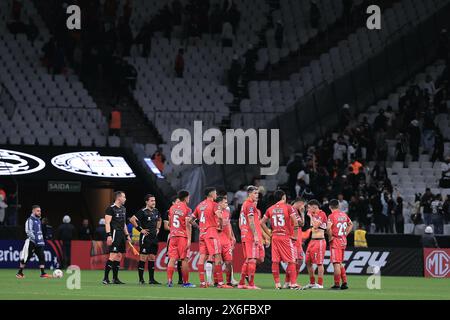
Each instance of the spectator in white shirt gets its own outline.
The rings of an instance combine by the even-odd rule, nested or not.
[[[334,149],[333,158],[335,161],[338,160],[343,161],[346,159],[347,153],[347,146],[342,136],[339,136],[337,141],[334,145]]]
[[[339,206],[339,210],[347,214],[348,214],[349,206],[348,202],[345,200],[343,194],[339,194],[338,196]]]

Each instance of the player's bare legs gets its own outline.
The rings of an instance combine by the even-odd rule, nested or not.
[[[314,269],[312,263],[309,261],[307,261],[306,264],[307,269],[310,280],[309,286],[307,287],[311,287],[315,285],[315,278]]]
[[[140,254],[140,256],[138,265],[138,269],[139,283],[141,284],[145,284],[144,277],[145,263],[146,263],[148,259],[148,255]]]
[[[323,263],[322,265],[318,265],[317,267],[318,273],[318,282],[317,284],[322,287],[323,287],[323,280],[324,272],[324,268]],[[316,286],[316,287],[313,288],[321,288]]]

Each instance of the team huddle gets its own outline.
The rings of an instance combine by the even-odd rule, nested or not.
[[[190,195],[188,191],[179,191],[164,219],[164,226],[169,232],[167,250],[168,259],[167,272],[167,287],[173,287],[174,283],[173,275],[178,268],[179,284],[189,289],[196,286],[189,282],[189,259],[193,227],[199,229],[199,248],[198,273],[201,288],[208,288],[211,284],[206,278],[206,262],[213,262],[212,272],[215,287],[225,289],[237,288],[242,289],[260,289],[255,283],[255,276],[257,265],[263,263],[265,256],[264,246],[271,246],[272,272],[276,289],[323,289],[324,259],[327,244],[326,235],[330,244],[331,259],[334,269],[334,284],[331,289],[347,289],[347,278],[343,262],[348,233],[352,230],[353,224],[347,215],[339,210],[339,202],[335,200],[330,201],[331,214],[327,217],[316,200],[306,201],[298,198],[289,205],[285,192],[278,189],[274,195],[276,203],[267,209],[263,215],[257,207],[259,191],[257,187],[249,186],[247,190],[248,196],[240,210],[239,223],[244,261],[239,282],[233,280],[233,253],[236,241],[230,222],[230,213],[226,193],[218,193],[215,188],[206,188],[204,200],[197,205],[193,212],[189,206]],[[140,234],[140,258],[138,270],[140,283],[144,285],[143,272],[147,260],[151,284],[160,284],[154,278],[154,263],[158,247],[157,236],[162,225],[162,218],[155,206],[155,196],[147,195],[145,199],[146,206],[129,220]],[[131,239],[126,226],[125,196],[124,192],[115,192],[115,204],[107,209],[105,217],[107,237],[107,243],[110,247],[110,255],[105,267],[104,284],[110,284],[109,271],[113,271],[113,284],[122,284],[118,277],[119,265],[128,240],[131,246]],[[297,278],[304,260],[311,280],[302,287],[298,284]],[[280,262],[287,265],[284,285],[280,281]],[[306,253],[303,249],[304,239],[308,242]],[[317,266],[317,283],[313,265]],[[307,219],[309,224],[305,227]]]

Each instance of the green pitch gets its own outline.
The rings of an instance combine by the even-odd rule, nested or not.
[[[325,281],[325,289],[300,291],[282,290],[278,291],[273,288],[273,280],[271,274],[256,274],[256,282],[263,290],[218,289],[214,288],[202,289],[198,288],[186,289],[177,286],[170,288],[163,286],[137,285],[137,273],[133,271],[120,271],[120,278],[127,284],[105,286],[101,284],[102,271],[81,271],[81,290],[69,290],[66,286],[67,274],[61,279],[40,279],[38,270],[25,270],[26,278],[19,280],[15,278],[15,270],[0,270],[0,300],[13,299],[62,299],[66,300],[81,299],[93,300],[98,299],[165,299],[193,299],[197,300],[208,299],[243,300],[248,299],[260,300],[265,299],[304,299],[343,299],[347,300],[360,299],[385,299],[389,300],[408,299],[450,299],[450,279],[434,279],[403,277],[381,277],[381,290],[369,290],[366,286],[368,276],[349,276],[349,283],[350,289],[346,291],[332,291],[327,289],[332,285],[332,276],[326,276]],[[161,282],[165,282],[165,273],[158,272],[155,278]],[[198,285],[198,273],[191,273],[191,280]],[[307,276],[301,275],[299,280],[301,284],[307,283]],[[238,275],[234,275],[237,280]]]

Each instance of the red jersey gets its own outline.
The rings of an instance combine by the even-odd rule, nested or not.
[[[179,202],[179,203],[172,205],[169,210],[169,216],[170,226],[169,224],[170,232],[170,237],[182,237],[186,238],[188,237],[186,229],[187,224],[187,220],[190,216],[192,211],[184,202]]]
[[[298,245],[302,245],[303,239],[303,234],[302,229],[299,225],[299,227],[297,231],[297,239],[296,244]],[[300,222],[302,213],[297,210],[293,208],[294,212],[295,210],[295,215],[298,223],[300,226]]]
[[[291,221],[291,217],[294,216],[295,218],[295,210],[289,205],[285,203],[279,202],[267,209],[265,216],[270,222],[273,236],[289,238],[293,235],[293,225]]]
[[[201,238],[214,238],[218,239],[218,231],[217,233],[218,224],[216,220],[216,215],[215,213],[219,206],[213,201],[208,199],[203,200],[196,208],[193,214],[194,217],[199,221],[200,235]]]
[[[248,199],[244,201],[244,202],[241,208],[240,217],[240,221],[241,241],[244,242],[248,241],[249,243],[254,241],[252,233],[249,224],[248,219],[249,215],[254,217],[256,231],[262,240],[262,231],[259,223],[260,219],[260,213],[255,204],[252,200]]]
[[[231,227],[230,216],[231,216],[229,208],[222,210],[222,229],[220,233],[219,232],[220,242],[224,243],[228,241],[231,241]]]
[[[311,226],[313,226],[313,221],[317,221],[320,222],[319,228],[325,231],[327,227],[327,222],[328,220],[326,215],[324,211],[319,210],[316,214],[312,215],[310,215],[311,221]]]
[[[347,236],[345,232],[350,222],[348,215],[343,212],[339,210],[334,210],[328,218],[328,222],[332,223],[331,230],[333,239],[330,244],[330,248],[345,249],[347,245]]]

